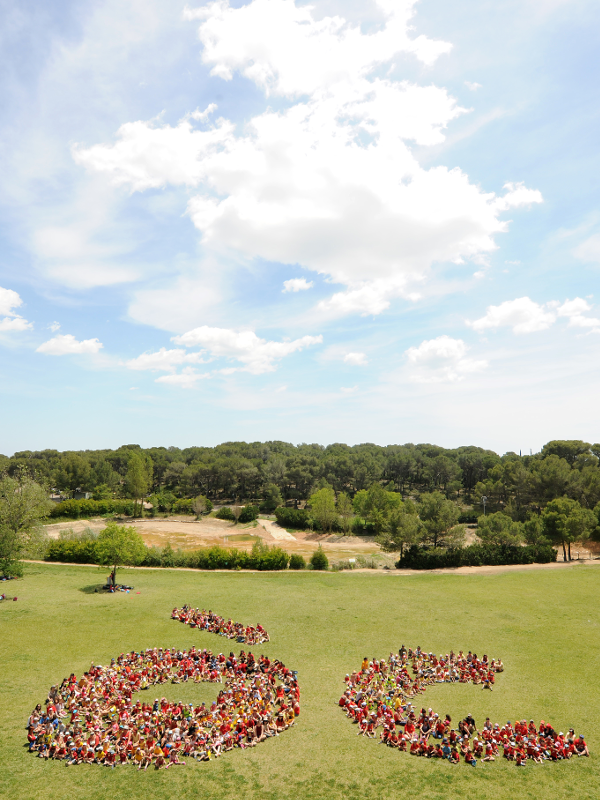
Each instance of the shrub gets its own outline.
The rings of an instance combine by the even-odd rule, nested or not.
[[[309,516],[306,510],[302,509],[297,509],[280,506],[275,509],[274,512],[278,523],[281,527],[295,529],[304,530],[308,528],[309,522]]]
[[[121,514],[132,516],[134,511],[132,500],[67,500],[54,504],[49,514],[50,518],[57,518],[64,517],[75,519],[82,517],[101,516],[111,514]]]
[[[290,558],[289,564],[289,568],[295,570],[300,570],[306,568],[306,562],[302,555],[298,554],[292,554]]]
[[[215,517],[222,520],[227,520],[235,522],[235,516],[232,510],[228,506],[224,506],[216,512]]]
[[[259,508],[254,505],[247,505],[243,507],[243,508],[239,516],[238,521],[240,523],[248,523],[253,521],[257,519],[259,512]]]
[[[312,555],[310,561],[313,570],[328,570],[329,562],[327,557],[320,544],[318,548]]]
[[[478,521],[478,515],[473,512],[466,512],[460,514],[458,518],[458,524],[476,524]]]
[[[396,564],[396,567],[421,570],[448,568],[453,568],[464,566],[502,565],[541,563],[548,563],[556,561],[557,553],[551,545],[547,544],[530,545],[522,547],[517,545],[497,545],[477,544],[464,547],[445,549],[427,549],[413,545]]]

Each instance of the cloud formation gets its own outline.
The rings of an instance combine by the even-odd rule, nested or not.
[[[0,332],[14,332],[23,331],[32,328],[33,325],[14,311],[15,308],[19,308],[23,302],[19,294],[13,290],[0,287]]]
[[[313,281],[308,281],[304,278],[296,278],[284,281],[283,285],[284,287],[283,292],[297,292],[307,290],[313,287],[314,285]]]
[[[44,354],[58,356],[76,354],[96,354],[103,348],[103,344],[96,338],[79,341],[71,334],[61,335],[59,334],[38,347],[36,351]]]
[[[527,297],[523,297],[509,301],[505,301],[497,306],[489,306],[484,317],[466,324],[478,332],[506,327],[511,328],[514,334],[526,334],[546,330],[556,322],[559,317],[569,318],[569,326],[575,327],[588,328],[593,332],[600,332],[600,320],[596,318],[583,316],[592,309],[590,304],[582,298],[567,300],[562,304],[557,301],[551,301],[545,304],[539,304]]]
[[[172,337],[175,344],[187,347],[200,347],[212,356],[238,360],[243,366],[241,370],[256,374],[274,371],[276,363],[282,358],[307,347],[322,342],[322,336],[305,336],[292,341],[277,342],[261,339],[252,331],[235,331],[230,329],[201,326],[180,336]],[[227,369],[228,374],[236,369]]]
[[[153,352],[146,352],[135,358],[124,362],[129,369],[136,370],[145,370],[174,372],[177,367],[185,363],[205,363],[201,353],[188,353],[184,350],[178,349],[172,349],[168,350],[163,347],[159,351]]]
[[[444,334],[434,339],[423,341],[419,346],[410,348],[405,351],[409,364],[414,368],[410,377],[416,382],[432,383],[437,382],[454,382],[462,380],[466,375],[483,370],[488,366],[488,361],[471,359],[466,357],[468,347],[462,339],[455,339]]]
[[[255,258],[306,267],[347,288],[319,304],[319,310],[327,314],[382,313],[396,296],[416,297],[411,285],[425,278],[435,263],[476,259],[496,248],[494,237],[508,227],[499,217],[506,209],[542,202],[540,193],[518,184],[507,184],[503,196],[482,192],[459,168],[422,168],[411,151],[412,143],[424,146],[443,143],[446,125],[464,112],[443,88],[383,78],[373,70],[407,53],[428,64],[450,49],[449,44],[414,35],[409,24],[414,4],[411,0],[378,0],[385,22],[375,33],[366,33],[337,16],[316,20],[310,7],[297,7],[292,0],[255,0],[237,9],[220,0],[186,12],[188,19],[198,19],[203,61],[224,81],[239,72],[266,93],[282,98],[281,109],[266,108],[239,130],[229,121],[221,118],[210,124],[207,112],[186,116],[172,127],[156,120],[130,122],[118,129],[116,143],[73,148],[74,160],[137,192],[174,184],[198,190],[188,202],[188,214],[202,235],[204,246],[216,252],[233,252],[243,260]]]

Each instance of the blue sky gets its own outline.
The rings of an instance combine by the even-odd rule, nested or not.
[[[600,9],[596,2],[548,0],[492,3],[395,0],[295,3],[290,0],[209,3],[77,1],[60,3],[3,3],[0,35],[3,65],[0,170],[0,401],[5,421],[0,450],[109,448],[122,443],[208,445],[231,439],[343,442],[475,444],[496,450],[537,451],[549,438],[599,439],[596,420],[600,334],[600,79]]]

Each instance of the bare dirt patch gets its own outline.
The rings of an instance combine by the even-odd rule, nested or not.
[[[389,561],[372,537],[328,535],[307,531],[287,531],[271,520],[258,519],[256,524],[241,525],[207,516],[199,521],[177,517],[147,518],[124,521],[139,532],[146,545],[163,547],[169,544],[175,549],[194,550],[215,545],[249,551],[258,537],[270,545],[279,546],[290,554],[295,553],[308,557],[321,545],[330,560],[336,561],[361,556],[376,556]],[[58,538],[61,531],[70,530],[78,534],[87,528],[99,533],[106,525],[106,520],[101,518],[88,519],[46,525],[46,531],[51,538]]]

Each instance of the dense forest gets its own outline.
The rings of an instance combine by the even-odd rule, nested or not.
[[[522,456],[512,452],[503,455],[471,445],[449,450],[432,444],[378,446],[373,444],[347,445],[290,444],[278,441],[261,443],[229,442],[213,447],[155,447],[143,449],[138,445],[125,445],[115,450],[58,451],[54,450],[16,452],[12,457],[0,456],[0,472],[13,476],[22,471],[38,482],[69,497],[74,491],[91,492],[94,499],[125,498],[153,495],[176,499],[204,495],[216,504],[258,502],[273,494],[281,504],[302,506],[315,491],[326,486],[352,497],[376,483],[404,499],[435,491],[479,514],[485,496],[488,512],[502,511],[516,520],[525,521],[532,511],[538,513],[552,500],[565,496],[592,510],[600,501],[600,445],[576,440],[557,440],[547,443],[538,454]]]

